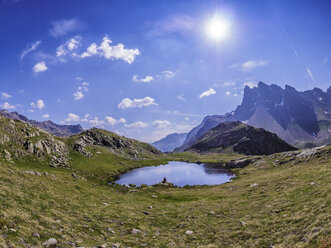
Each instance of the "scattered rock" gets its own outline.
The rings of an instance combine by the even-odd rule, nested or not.
[[[9,231],[13,232],[17,232],[17,230],[13,228],[9,228]]]
[[[185,234],[190,235],[194,234],[193,233],[193,231],[189,230],[188,229],[185,233]]]
[[[249,186],[251,187],[255,187],[259,185],[258,183],[254,183]]]
[[[74,173],[73,172],[71,176],[75,178],[77,178],[77,175]]]
[[[32,237],[39,238],[40,238],[40,235],[37,233],[33,233]]]
[[[42,246],[50,247],[55,246],[57,244],[57,240],[55,238],[51,238],[49,239],[41,245],[44,245]]]
[[[311,182],[310,185],[315,185],[315,182]]]
[[[245,228],[247,223],[243,221],[240,221],[241,225],[245,226]]]
[[[107,206],[111,205],[109,203],[105,203],[104,201],[103,205]]]
[[[113,234],[115,234],[115,231],[111,228],[110,227],[106,230],[109,232]]]
[[[152,198],[157,198],[159,196],[153,195],[152,194]]]
[[[25,173],[33,175],[41,176],[41,173],[36,171],[22,171]]]
[[[152,206],[147,207],[150,209],[151,209],[154,207]]]
[[[146,215],[149,215],[149,212],[145,211],[142,212]]]
[[[226,166],[229,168],[241,168],[245,167],[250,164],[255,162],[259,159],[255,158],[242,158],[244,159],[232,160],[228,162],[226,162]]]
[[[131,232],[132,234],[136,234],[141,232],[141,230],[133,228],[132,228]]]
[[[112,248],[120,248],[120,245],[118,244],[114,244],[113,243]]]
[[[10,169],[7,170],[12,174],[14,174],[14,172]]]

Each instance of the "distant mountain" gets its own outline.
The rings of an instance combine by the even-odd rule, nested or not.
[[[211,129],[196,140],[194,142],[187,150],[197,152],[226,152],[231,153],[235,152],[247,155],[267,155],[280,152],[298,150],[284,141],[275,134],[267,131],[261,128],[256,128],[237,121],[235,122],[224,122]]]
[[[7,110],[2,109],[1,111],[0,109],[0,114],[5,117],[15,120],[19,120],[24,121],[40,128],[47,132],[60,137],[67,137],[81,132],[84,131],[84,130],[80,124],[76,125],[60,125],[56,124],[51,121],[46,121],[40,122],[33,120],[28,119],[28,118],[23,115],[22,115],[17,112],[10,112]]]
[[[172,151],[177,147],[181,145],[184,141],[186,137],[187,133],[174,133],[166,136],[166,137],[151,144],[152,145],[156,148],[163,152],[168,152]]]
[[[201,124],[189,132],[185,141],[181,146],[175,149],[175,151],[183,151],[207,131],[221,123],[227,121],[240,121],[253,126],[263,128],[268,131],[275,133],[282,139],[293,145],[299,145],[304,146],[304,144],[313,143],[320,145],[331,143],[331,86],[325,93],[320,89],[316,88],[307,91],[301,92],[290,86],[286,85],[284,89],[274,84],[270,85],[260,82],[257,87],[251,88],[246,86],[244,90],[244,94],[242,102],[233,112],[222,115],[206,116]]]

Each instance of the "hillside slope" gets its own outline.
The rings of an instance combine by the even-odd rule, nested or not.
[[[249,155],[267,155],[287,151],[292,151],[297,149],[282,140],[275,134],[267,131],[261,128],[255,128],[238,121],[236,122],[224,122],[213,128],[208,131],[194,142],[187,150],[197,152],[216,152],[239,153]]]

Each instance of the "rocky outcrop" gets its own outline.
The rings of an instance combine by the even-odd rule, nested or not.
[[[74,137],[75,141],[74,142],[73,149],[78,152],[85,156],[90,157],[91,153],[88,151],[87,147],[94,145],[95,146],[101,146],[116,154],[136,159],[141,158],[146,156],[157,155],[163,154],[161,152],[152,146],[146,143],[140,142],[136,140],[130,139],[120,136],[108,131],[95,128],[82,132],[80,135]]]
[[[37,158],[45,161],[49,161],[50,165],[54,167],[64,166],[68,166],[67,156],[68,150],[66,144],[39,128],[31,125],[25,122],[10,119],[0,116],[0,156],[1,156],[8,161],[16,160],[29,157],[32,158]]]
[[[238,121],[236,122],[228,122],[222,123],[207,132],[193,143],[187,150],[198,152],[233,152],[248,155],[267,155],[287,151],[298,150],[279,138],[276,134],[269,132],[261,128],[255,128]]]

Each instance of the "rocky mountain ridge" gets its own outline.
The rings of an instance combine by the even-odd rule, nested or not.
[[[26,116],[22,115],[17,112],[11,112],[7,110],[2,109],[1,111],[0,109],[0,115],[15,120],[19,120],[24,121],[40,128],[47,132],[59,137],[68,137],[72,135],[77,134],[83,131],[85,131],[84,130],[80,124],[74,125],[62,125],[56,124],[49,120],[40,122],[33,120],[28,119]]]
[[[232,152],[248,155],[268,155],[281,152],[297,150],[297,149],[279,138],[276,134],[269,132],[261,128],[256,128],[237,121],[235,122],[224,122],[209,130],[195,141],[186,151],[190,151],[202,153],[203,152],[221,152],[234,153]]]

